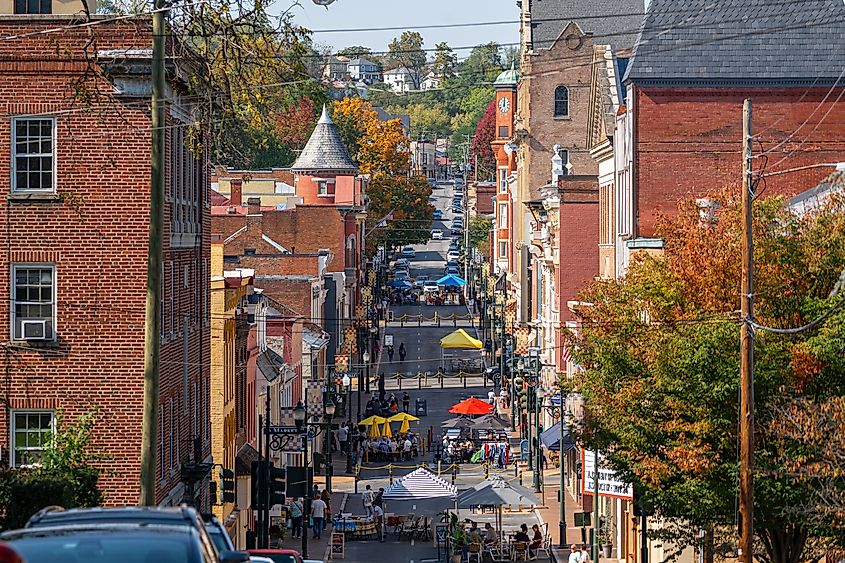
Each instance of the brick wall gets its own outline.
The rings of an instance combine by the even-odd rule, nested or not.
[[[34,408],[62,411],[68,420],[95,408],[98,412],[93,446],[109,456],[101,482],[108,504],[133,504],[138,498],[143,385],[144,312],[149,215],[150,125],[147,100],[106,98],[89,106],[72,99],[70,83],[92,69],[81,51],[92,32],[96,40],[87,51],[114,48],[148,48],[151,40],[147,23],[121,22],[59,33],[35,35],[2,42],[0,50],[0,154],[0,196],[10,194],[10,123],[14,115],[41,113],[57,117],[57,187],[62,200],[42,202],[6,201],[5,212],[4,252],[0,253],[0,290],[10,295],[10,263],[35,261],[55,264],[57,281],[57,344],[35,347],[5,339],[2,395],[6,405],[0,412],[0,447],[8,453],[10,410]],[[175,324],[172,336],[167,325],[161,358],[161,403],[165,417],[165,472],[159,475],[159,501],[179,483],[178,463],[190,454],[193,420],[193,385],[197,383],[200,432],[206,427],[208,394],[208,331],[198,308],[206,286],[210,217],[205,206],[201,207],[203,242],[191,249],[170,248],[169,224],[166,220],[164,260],[174,281],[171,293],[169,278],[165,282],[167,312],[173,294],[173,316],[187,319],[187,337],[182,324]],[[21,35],[69,23],[67,19],[27,21],[19,18],[0,18],[0,36]],[[110,91],[110,85],[94,78],[80,82],[91,90]],[[0,322],[9,332],[10,314],[8,303],[0,309]],[[169,428],[174,428],[173,471],[170,470]],[[183,366],[188,368],[187,385],[183,385]],[[171,398],[174,402],[174,418],[168,415]],[[202,455],[209,455],[209,444],[205,442]],[[170,204],[166,204],[165,217],[170,217]]]
[[[567,301],[576,300],[579,292],[598,275],[598,248],[599,224],[598,185],[596,180],[584,180],[572,181],[562,180],[559,184],[560,205],[559,210],[559,229],[557,238],[560,250],[559,258],[557,290],[561,323],[575,318],[567,306]]]
[[[739,189],[741,162],[742,107],[745,97],[753,100],[753,132],[760,141],[754,144],[755,153],[771,149],[783,141],[783,145],[768,155],[768,165],[773,170],[796,167],[817,163],[842,161],[845,153],[845,105],[835,103],[843,90],[838,88],[823,102],[830,89],[797,87],[777,90],[693,89],[636,89],[636,179],[639,214],[638,236],[653,236],[657,212],[674,213],[678,200],[689,197],[702,197],[729,185]],[[830,173],[831,169],[820,168],[767,179],[766,194],[795,194],[811,188]],[[765,161],[757,160],[756,166],[766,165]]]

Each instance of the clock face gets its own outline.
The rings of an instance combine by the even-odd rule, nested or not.
[[[509,98],[504,97],[499,100],[498,105],[499,111],[502,113],[506,113],[509,109],[510,105],[510,101]]]

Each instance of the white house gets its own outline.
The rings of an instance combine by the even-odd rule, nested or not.
[[[418,78],[416,74],[403,65],[398,67],[384,72],[383,79],[385,83],[389,85],[394,92],[398,94],[402,94],[417,89]]]
[[[357,58],[348,62],[347,67],[347,73],[354,81],[362,80],[368,83],[378,82],[381,81],[381,68],[378,64],[363,58]]]
[[[439,75],[437,75],[433,72],[429,72],[420,84],[420,90],[435,90],[440,89],[443,77]]]

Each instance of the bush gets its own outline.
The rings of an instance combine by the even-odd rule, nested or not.
[[[0,507],[5,507],[5,512],[0,511],[0,529],[14,529],[22,527],[34,513],[48,506],[57,505],[67,508],[98,506],[102,501],[102,493],[97,487],[99,471],[92,468],[81,468],[64,475],[46,473],[39,469],[0,469]]]

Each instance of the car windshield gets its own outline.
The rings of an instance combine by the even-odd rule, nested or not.
[[[200,563],[198,549],[192,545],[189,534],[163,534],[159,531],[142,533],[134,532],[117,532],[101,529],[80,531],[76,530],[63,533],[35,534],[24,536],[19,539],[7,538],[26,561],[33,563],[68,563],[72,562],[97,563]]]
[[[206,529],[215,547],[219,553],[220,553],[234,549],[228,537],[217,527],[207,527]]]

